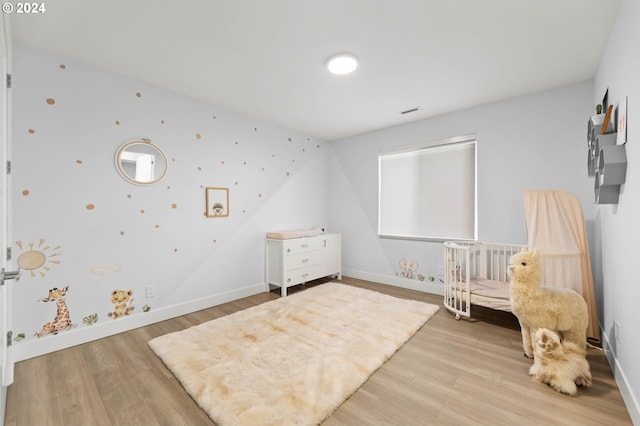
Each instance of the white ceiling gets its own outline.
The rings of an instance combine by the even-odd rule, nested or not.
[[[333,140],[491,102],[532,93],[593,78],[620,4],[618,0],[209,0],[54,0],[45,2],[46,12],[38,15],[10,14],[14,40],[218,105],[325,140]],[[346,77],[328,74],[324,62],[330,55],[344,51],[355,53],[362,60],[356,72]],[[399,112],[418,106],[420,111],[404,115]]]

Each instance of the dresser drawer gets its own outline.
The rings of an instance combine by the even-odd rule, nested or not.
[[[287,240],[283,240],[283,251],[285,255],[297,254],[298,253],[303,253],[320,249],[321,243],[320,239],[317,237],[309,237],[307,238],[299,238]]]
[[[321,255],[319,250],[302,253],[292,254],[284,257],[284,271],[288,271],[292,270],[320,264],[320,259]]]
[[[291,286],[312,280],[320,277],[321,268],[319,264],[305,268],[301,268],[285,272],[284,277],[284,283],[285,287]]]

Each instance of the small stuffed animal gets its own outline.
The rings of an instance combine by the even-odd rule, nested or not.
[[[529,373],[536,382],[549,384],[556,391],[574,396],[577,392],[577,384],[586,388],[592,385],[592,377],[586,355],[585,349],[572,342],[562,341],[556,332],[541,327],[535,332],[534,363],[531,367]]]

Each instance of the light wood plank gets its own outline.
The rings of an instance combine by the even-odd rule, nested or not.
[[[574,397],[559,394],[547,386],[532,382],[527,373],[531,362],[523,356],[517,319],[511,314],[477,307],[471,320],[457,320],[443,308],[440,296],[344,277],[343,283],[399,297],[419,300],[441,306],[441,310],[355,393],[325,421],[326,426],[368,425],[565,424],[595,425],[605,424],[628,425],[632,423],[603,352],[596,349],[587,350],[594,380],[592,389],[583,389]],[[239,311],[279,297],[279,288],[271,292],[260,294],[126,332],[121,334],[21,362],[16,365],[15,382],[9,387],[5,424],[9,426],[58,425],[209,425],[214,424],[189,396],[171,373],[148,347],[147,342],[155,337]],[[296,293],[324,281],[289,288],[289,293]]]
[[[110,425],[108,414],[93,377],[91,370],[87,364],[80,347],[76,347],[57,352],[52,362],[55,380],[55,386],[59,395],[61,414],[64,424],[69,425],[83,425],[88,417],[96,420],[92,424],[98,426],[102,425],[106,426]],[[78,383],[83,383],[83,386],[78,386]]]

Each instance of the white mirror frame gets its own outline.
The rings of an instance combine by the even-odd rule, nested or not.
[[[167,158],[162,150],[148,139],[144,138],[129,141],[123,144],[116,152],[115,161],[116,168],[122,177],[129,182],[137,185],[146,186],[153,185],[163,179],[166,174],[168,166]],[[132,152],[126,150],[128,149],[140,145],[146,147],[146,150],[155,151],[161,158],[163,163],[163,167],[160,173],[157,174],[154,166],[155,162],[152,158],[151,163],[152,167],[146,167],[144,168],[150,175],[149,179],[143,180],[136,179],[136,176],[132,176],[126,172],[121,162],[128,161],[123,158]],[[144,158],[137,159],[132,157],[128,159],[128,160],[139,165]],[[139,153],[148,158],[152,154],[144,155],[144,153]]]

